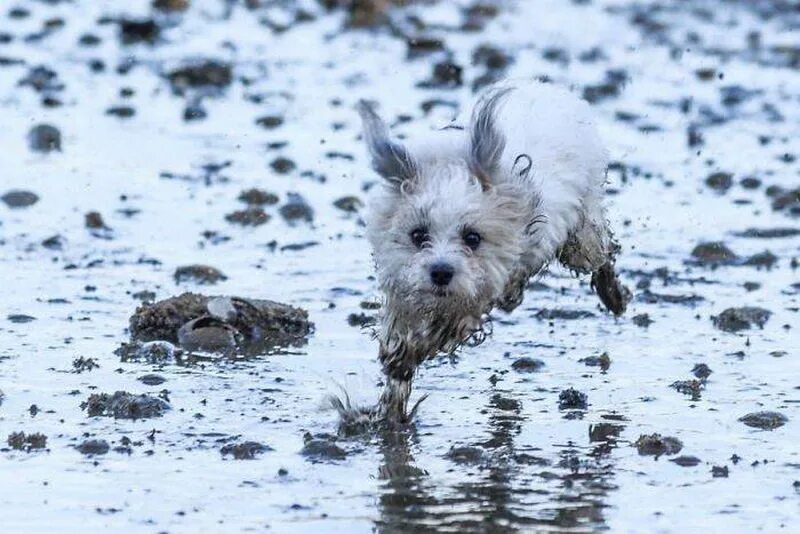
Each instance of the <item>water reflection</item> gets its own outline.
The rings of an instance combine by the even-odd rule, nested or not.
[[[524,424],[537,424],[523,416],[522,402],[503,392],[494,392],[486,405],[486,437],[470,445],[455,447],[445,456],[455,469],[471,473],[467,480],[448,488],[436,480],[414,458],[410,450],[419,442],[415,428],[382,432],[379,438],[382,461],[378,477],[385,482],[379,501],[380,516],[375,525],[377,532],[418,531],[481,531],[502,532],[533,528],[592,530],[605,527],[605,514],[609,493],[615,491],[613,451],[623,426],[617,421],[588,425],[588,444],[554,445],[551,453],[519,445],[517,441]]]

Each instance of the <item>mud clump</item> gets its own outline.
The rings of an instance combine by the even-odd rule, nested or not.
[[[231,64],[211,59],[203,59],[190,62],[167,73],[166,77],[170,83],[174,93],[181,95],[190,89],[216,90],[220,91],[231,84],[233,78]]]
[[[170,363],[174,361],[181,355],[181,351],[169,342],[163,341],[142,342],[136,341],[128,343],[123,342],[114,352],[119,357],[122,362],[143,362],[160,365],[166,363]]]
[[[546,364],[541,360],[528,357],[521,357],[514,361],[511,366],[514,371],[521,373],[531,373],[536,372],[542,369]]]
[[[260,206],[250,206],[243,210],[238,210],[226,215],[225,218],[228,222],[245,226],[259,226],[268,222],[271,217]]]
[[[85,358],[81,356],[73,360],[72,364],[73,368],[73,372],[77,373],[88,372],[100,367],[94,358]]]
[[[484,451],[480,448],[472,446],[453,446],[445,456],[456,464],[465,465],[474,465],[482,462],[484,458]]]
[[[749,329],[755,325],[762,329],[768,320],[772,313],[768,310],[757,307],[741,307],[737,308],[729,308],[725,310],[719,315],[711,318],[714,324],[718,329],[727,332],[736,332]]]
[[[700,459],[694,456],[683,455],[672,459],[670,461],[682,467],[693,467],[698,465],[702,462]]]
[[[225,445],[219,450],[223,457],[231,455],[235,460],[251,460],[256,458],[256,456],[265,452],[273,450],[271,447],[254,441],[246,441],[241,443]]]
[[[642,328],[646,328],[654,322],[651,318],[646,312],[642,314],[638,314],[632,317],[632,322],[637,326]]]
[[[54,151],[61,151],[62,146],[61,133],[56,127],[49,124],[40,124],[33,127],[29,132],[27,137],[29,146],[32,151],[44,153],[48,153]]]
[[[36,450],[45,449],[47,442],[47,436],[40,433],[27,434],[23,431],[11,433],[8,437],[7,442],[10,447],[15,450],[19,450],[29,452]]]
[[[123,18],[117,21],[119,26],[119,34],[121,42],[126,45],[141,43],[153,44],[160,38],[161,29],[157,23],[151,19],[131,19]]]
[[[713,267],[733,264],[738,261],[738,256],[722,242],[705,242],[697,245],[691,252],[692,259],[692,263],[703,266],[711,266]]]
[[[598,356],[592,356],[579,360],[579,362],[587,366],[594,367],[599,367],[603,371],[607,371],[611,364],[611,360],[609,354],[605,352]]]
[[[179,284],[187,282],[193,282],[202,285],[212,285],[228,279],[219,269],[206,265],[195,264],[186,266],[179,267],[175,270],[174,277],[176,283]]]
[[[316,437],[307,432],[304,436],[304,446],[300,453],[314,463],[345,460],[347,452],[335,443],[335,437],[325,434],[318,434]]]
[[[717,192],[724,193],[733,186],[733,177],[731,173],[723,172],[715,172],[708,176],[705,181],[707,186]]]
[[[245,344],[252,344],[263,350],[269,350],[276,347],[302,344],[314,328],[305,310],[272,301],[234,297],[212,297],[191,293],[184,294],[150,304],[146,303],[138,307],[130,320],[130,329],[132,341],[144,342],[157,340],[179,343],[179,331],[183,328],[183,334],[202,327],[226,325],[240,336]],[[194,320],[191,327],[184,327]]]
[[[699,363],[694,366],[691,372],[697,378],[701,380],[707,380],[708,378],[713,372],[707,364],[703,363]]]
[[[305,199],[300,195],[296,193],[288,193],[287,197],[287,202],[278,209],[284,220],[290,225],[294,225],[300,222],[312,222],[314,217],[314,211]]]
[[[667,436],[662,437],[660,434],[655,433],[650,435],[641,435],[634,444],[640,455],[652,455],[658,457],[662,455],[672,455],[676,454],[682,450],[683,445],[679,439]]]
[[[38,195],[30,191],[18,190],[12,190],[5,193],[0,199],[4,203],[10,208],[27,208],[37,203],[39,199]]]
[[[91,439],[83,442],[75,448],[82,454],[89,456],[102,455],[106,454],[110,450],[110,446],[106,440],[98,439]]]
[[[346,196],[338,199],[333,202],[334,206],[344,212],[349,213],[355,213],[364,207],[363,201],[357,197],[353,196]]]
[[[573,388],[562,391],[559,395],[559,400],[558,407],[562,410],[585,410],[588,406],[588,398],[585,393],[578,391]]]
[[[771,206],[774,211],[784,212],[788,215],[796,217],[800,216],[800,187],[790,190],[785,189],[778,186],[774,186],[767,189],[766,193],[771,199]]]
[[[243,191],[239,196],[238,199],[243,202],[251,206],[256,206],[273,205],[279,203],[279,198],[276,194],[263,190],[254,188]]]
[[[705,380],[691,379],[693,380],[682,380],[674,382],[669,386],[671,387],[680,393],[691,396],[692,400],[699,400],[701,396],[701,393],[705,385]]]
[[[774,430],[784,425],[788,422],[788,418],[781,413],[769,411],[762,411],[748,414],[740,418],[739,421],[750,427],[757,428],[763,430]]]
[[[105,394],[92,394],[80,407],[86,411],[89,417],[106,416],[112,416],[117,419],[143,419],[159,417],[170,409],[170,405],[164,400],[144,394],[136,395],[122,391],[117,391],[113,395]]]

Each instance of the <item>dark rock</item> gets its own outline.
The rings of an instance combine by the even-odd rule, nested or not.
[[[726,466],[713,466],[711,471],[712,477],[717,478],[728,478],[729,474],[729,468]]]
[[[25,208],[33,205],[38,202],[39,198],[35,193],[29,191],[19,190],[12,190],[5,193],[0,199],[10,208]]]
[[[434,37],[418,36],[407,38],[407,58],[412,59],[435,52],[443,51],[445,48],[444,42],[440,39]]]
[[[365,328],[373,326],[377,323],[377,317],[373,315],[368,315],[362,312],[357,313],[352,313],[348,315],[347,321],[350,326],[354,327]]]
[[[136,395],[118,390],[113,395],[105,394],[92,394],[86,401],[81,404],[81,408],[87,411],[87,415],[91,417],[102,416],[110,416],[123,419],[142,419],[160,417],[170,408],[169,404],[162,399],[144,394]]]
[[[734,332],[749,329],[755,325],[762,329],[773,312],[757,307],[740,307],[738,308],[729,308],[725,310],[719,315],[712,318],[714,325],[721,330],[728,332]]]
[[[256,124],[264,128],[269,129],[274,129],[282,125],[284,121],[283,117],[276,115],[268,115],[256,119]]]
[[[205,265],[189,265],[180,267],[175,270],[174,276],[175,282],[179,284],[187,282],[191,282],[202,285],[212,285],[228,279],[220,270],[213,267]]]
[[[333,205],[337,208],[345,212],[349,213],[353,213],[357,212],[364,207],[364,203],[357,197],[353,196],[346,196],[338,199],[334,201]]]
[[[792,228],[784,227],[782,228],[765,228],[761,229],[757,228],[750,228],[744,231],[734,233],[736,237],[767,239],[795,237],[800,235],[800,228]]]
[[[93,230],[108,229],[101,214],[95,211],[92,211],[85,214],[85,228]]]
[[[22,450],[29,453],[31,450],[44,449],[47,443],[47,436],[40,433],[27,434],[21,431],[11,433],[8,437],[7,443],[13,450]]]
[[[105,454],[111,449],[107,441],[100,439],[91,439],[85,441],[76,447],[81,454],[92,456]]]
[[[583,94],[583,98],[592,104],[606,99],[615,98],[619,96],[628,79],[627,71],[621,70],[610,70],[606,72],[605,80],[595,85],[588,85],[584,87]]]
[[[60,83],[56,72],[44,66],[38,66],[33,68],[19,81],[18,85],[31,87],[35,91],[41,93],[52,93],[61,91],[65,87]]]
[[[130,106],[113,106],[106,110],[107,115],[115,116],[121,118],[129,118],[134,116],[136,112],[134,108]]]
[[[711,375],[713,371],[711,370],[709,366],[704,363],[699,363],[694,366],[691,372],[696,377],[701,380],[705,380]]]
[[[718,192],[726,192],[733,184],[733,175],[725,172],[715,172],[708,176],[705,181],[706,185],[710,188]]]
[[[663,437],[659,434],[655,433],[650,435],[641,435],[633,445],[637,447],[639,455],[653,455],[657,457],[663,455],[673,455],[678,453],[683,448],[683,444],[677,438],[671,437]]]
[[[632,321],[635,325],[643,328],[647,328],[648,326],[654,322],[646,312],[642,314],[638,314],[632,317]]]
[[[270,220],[271,216],[264,211],[261,207],[255,206],[251,206],[243,210],[238,210],[226,215],[225,218],[228,222],[245,226],[259,226],[264,224]]]
[[[275,194],[261,189],[251,188],[253,189],[246,190],[241,193],[238,198],[241,201],[254,206],[273,205],[279,203],[279,197]]]
[[[576,409],[585,410],[588,406],[588,398],[586,394],[571,388],[564,390],[559,394],[559,403],[558,405],[559,409]]]
[[[738,259],[735,253],[728,248],[723,242],[705,242],[699,244],[693,249],[691,254],[695,264],[706,266],[730,265],[735,263]]]
[[[759,269],[763,268],[767,269],[771,269],[778,260],[778,257],[768,250],[755,254],[746,259],[742,264],[748,266],[753,266]]]
[[[166,76],[176,94],[183,94],[189,89],[219,91],[229,86],[232,82],[233,77],[231,64],[211,59],[202,59],[192,61],[167,73]]]
[[[580,310],[554,309],[541,309],[533,316],[540,320],[546,320],[550,321],[555,320],[575,320],[595,317],[594,313],[588,311]]]
[[[45,248],[51,250],[62,250],[65,243],[65,239],[60,235],[54,235],[42,241],[41,245]]]
[[[75,359],[72,363],[74,372],[79,373],[90,371],[100,367],[94,358],[85,358],[82,356]]]
[[[270,167],[276,172],[280,174],[287,174],[295,170],[296,166],[293,161],[285,157],[282,156],[275,159],[270,163]]]
[[[691,379],[693,380],[683,380],[674,382],[669,386],[671,387],[680,393],[691,396],[693,401],[700,399],[701,391],[703,390],[705,383],[703,380]]]
[[[698,465],[702,462],[698,457],[692,456],[683,455],[669,460],[682,467],[693,467]]]
[[[120,37],[121,42],[127,45],[141,43],[154,44],[158,39],[161,31],[159,26],[153,19],[131,19],[123,18],[118,21]]]
[[[521,357],[514,361],[511,366],[514,370],[520,373],[531,373],[540,371],[546,364],[541,360],[529,357]]]
[[[204,120],[208,115],[207,110],[203,107],[201,99],[193,99],[185,106],[183,114],[183,120],[187,122]]]
[[[56,127],[48,124],[40,124],[33,127],[28,134],[28,141],[30,149],[37,152],[48,153],[54,151],[60,151],[62,146],[61,143],[61,133]]]
[[[689,306],[694,306],[705,300],[703,297],[695,294],[684,295],[664,294],[654,293],[648,289],[638,293],[638,300],[652,304],[662,303],[671,304],[677,304]]]
[[[304,445],[300,454],[304,456],[315,463],[320,462],[325,462],[342,460],[346,458],[347,454],[345,450],[335,444],[335,439],[328,436],[322,436],[314,437],[307,433],[304,439]]]
[[[291,192],[287,194],[287,200],[285,204],[279,208],[279,212],[286,222],[292,225],[302,221],[307,222],[313,222],[314,211],[302,196],[296,193]]]
[[[250,460],[255,459],[256,455],[273,450],[271,447],[257,442],[248,441],[236,444],[228,444],[222,447],[220,451],[223,456],[231,455],[235,460]]]
[[[137,379],[146,385],[153,386],[161,385],[166,382],[166,379],[160,375],[154,374],[145,374]]]
[[[15,324],[22,324],[31,322],[37,319],[36,318],[28,315],[22,314],[11,314],[7,316],[7,320]]]
[[[763,430],[773,430],[782,426],[788,422],[788,418],[781,413],[768,411],[761,411],[748,414],[740,418],[739,421],[750,427],[757,428]]]
[[[305,310],[268,300],[246,299],[235,297],[211,297],[190,293],[184,294],[151,304],[144,304],[138,308],[130,320],[131,335],[134,340],[145,341],[161,340],[178,343],[178,330],[188,322],[211,315],[209,309],[217,299],[227,299],[230,304],[231,315],[221,319],[218,312],[214,314],[218,320],[224,320],[246,339],[257,344],[265,351],[277,347],[304,343],[313,327]]]
[[[482,448],[471,446],[453,446],[446,455],[446,457],[455,463],[463,465],[476,464],[480,463],[484,458],[484,452]]]
[[[595,367],[600,367],[602,371],[606,371],[610,367],[611,361],[609,354],[605,352],[598,356],[592,356],[578,360],[586,366]]]
[[[123,343],[113,352],[118,356],[122,362],[143,362],[160,365],[174,362],[182,352],[169,342],[165,341],[152,341],[143,343],[136,341],[130,343]]]
[[[189,6],[191,0],[153,0],[152,5],[154,9],[167,12],[181,12],[186,10]]]
[[[460,87],[463,83],[463,68],[455,63],[448,61],[445,61],[434,64],[432,73],[429,79],[418,84],[418,87],[434,89],[447,89]]]
[[[219,318],[204,316],[187,322],[178,329],[178,342],[182,349],[190,351],[229,353],[234,351],[238,346],[237,336],[238,332],[235,328]]]

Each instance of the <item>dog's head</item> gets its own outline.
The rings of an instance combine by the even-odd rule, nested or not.
[[[473,115],[463,160],[421,163],[399,142],[390,138],[387,127],[368,105],[361,103],[360,111],[364,124],[364,132],[374,170],[386,180],[372,196],[367,224],[382,287],[413,312],[455,315],[480,315],[500,296],[522,252],[522,240],[530,220],[530,205],[521,189],[507,183],[497,184],[491,179],[497,172],[505,140],[493,125],[493,117],[503,91],[484,99]]]

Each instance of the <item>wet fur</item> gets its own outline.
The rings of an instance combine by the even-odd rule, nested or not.
[[[482,329],[485,317],[495,306],[509,312],[521,303],[528,280],[555,258],[577,273],[592,273],[602,300],[615,314],[623,313],[629,294],[614,275],[613,264],[618,247],[613,242],[602,204],[607,155],[593,125],[588,105],[560,88],[545,84],[507,82],[488,88],[477,101],[468,121],[403,144],[390,138],[387,127],[369,105],[363,102],[359,106],[373,169],[385,179],[371,195],[366,233],[373,249],[379,283],[386,299],[379,335],[380,357],[388,382],[374,416],[403,421],[407,418],[411,381],[420,363],[440,352],[451,353]],[[456,272],[445,292],[431,284],[430,269],[434,262],[447,262]],[[431,239],[420,250],[409,237],[414,228],[425,228]],[[463,235],[473,230],[483,238],[475,251],[464,244]]]

